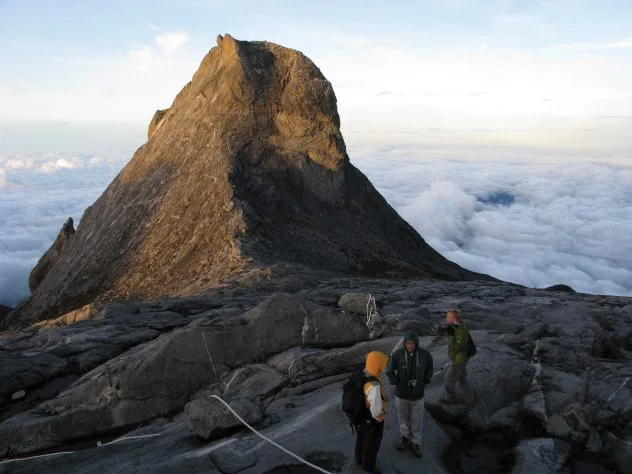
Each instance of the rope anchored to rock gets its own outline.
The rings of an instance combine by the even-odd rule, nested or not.
[[[284,452],[293,457],[299,461],[311,467],[316,470],[325,474],[332,474],[331,472],[327,471],[320,467],[302,458],[264,435],[258,431],[249,424],[234,411],[227,402],[226,402],[217,395],[211,395],[210,397],[216,399],[224,405],[240,422],[258,436],[267,442],[273,445]]]
[[[211,398],[215,398],[221,403],[246,427],[262,439],[276,447],[306,465],[324,474],[332,474],[332,473],[304,459],[262,434],[245,421],[236,411],[231,408],[229,404],[217,395],[211,395]],[[121,437],[107,443],[102,443],[101,441],[97,441],[97,446],[102,447],[122,441],[133,439],[147,438],[161,436],[161,433]],[[73,453],[78,451],[66,451],[62,452],[39,455],[23,458],[1,461],[0,464],[23,461],[39,458],[69,454]]]
[[[231,413],[234,416],[246,427],[262,439],[276,447],[306,465],[311,467],[316,470],[325,474],[333,474],[324,469],[302,458],[276,442],[259,432],[248,423],[225,401],[217,395],[210,395],[210,398],[215,398],[227,408]],[[206,346],[206,340],[204,340],[206,351],[212,367],[214,367],[207,347]]]
[[[52,453],[20,458],[15,459],[11,459],[0,461],[0,465],[15,462],[25,461],[33,459],[56,456],[75,453],[80,451],[74,450],[76,451],[63,451]],[[124,440],[136,439],[161,436],[161,433],[156,433],[154,434],[142,435],[121,437],[114,440],[106,443],[102,443],[101,441],[97,441],[96,446],[99,447],[103,447],[112,444],[117,443]]]
[[[374,298],[369,292],[366,305],[366,314],[364,320],[366,326],[370,331],[372,336],[379,323],[381,318],[377,310],[376,302]]]

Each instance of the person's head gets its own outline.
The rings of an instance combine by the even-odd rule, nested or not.
[[[461,322],[461,314],[460,310],[456,309],[449,309],[447,312],[446,318],[446,322],[449,324],[460,324]]]
[[[404,347],[406,348],[407,352],[411,353],[415,351],[417,349],[418,345],[418,338],[417,334],[413,331],[407,331],[404,335],[403,341],[404,343]]]
[[[385,369],[387,365],[388,361],[388,356],[381,352],[377,351],[373,351],[368,353],[366,360],[365,368],[368,373],[376,377],[380,377],[382,373]]]

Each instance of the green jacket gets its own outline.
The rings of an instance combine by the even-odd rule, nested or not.
[[[464,326],[456,325],[450,325],[448,328],[448,339],[449,343],[448,348],[448,355],[454,364],[464,363],[468,362],[469,358],[467,354],[469,339],[469,335],[467,330]]]
[[[392,353],[387,366],[385,372],[391,384],[396,385],[396,396],[402,399],[414,401],[424,397],[425,385],[430,383],[433,373],[433,361],[432,357],[428,351],[422,348],[418,347],[418,338],[415,333],[409,332],[404,336],[410,338],[404,340],[413,340],[415,346],[412,355],[408,353],[405,347],[400,348]]]

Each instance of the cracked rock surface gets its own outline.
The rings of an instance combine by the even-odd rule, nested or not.
[[[311,458],[336,472],[353,472],[353,438],[339,406],[342,381],[352,370],[361,366],[368,350],[391,351],[401,337],[403,326],[418,326],[421,344],[432,353],[436,372],[426,392],[426,435],[421,461],[393,450],[398,431],[393,399],[379,462],[386,472],[444,472],[454,469],[443,455],[455,447],[458,438],[477,440],[475,445],[459,448],[465,463],[458,461],[463,473],[482,465],[490,469],[508,465],[517,473],[539,460],[544,472],[573,472],[574,466],[600,466],[608,472],[624,472],[629,453],[632,390],[629,335],[632,331],[632,305],[629,298],[551,292],[492,282],[442,282],[341,277],[333,274],[316,279],[291,294],[277,290],[288,288],[285,279],[269,279],[262,285],[222,290],[199,301],[182,299],[157,303],[103,306],[103,317],[62,326],[4,333],[0,342],[4,420],[0,425],[0,453],[7,460],[46,449],[72,449],[88,440],[144,432],[161,436],[124,440],[106,447],[95,447],[43,461],[29,460],[0,464],[0,468],[18,472],[63,469],[112,472],[126,466],[142,472],[171,472],[180,463],[192,472],[261,472],[295,462],[208,404],[216,394],[243,413],[252,424],[304,458]],[[446,307],[460,307],[479,349],[467,370],[479,403],[471,409],[462,404],[446,405],[440,401],[448,345],[440,328]],[[379,304],[380,327],[371,334],[362,315],[336,306],[342,295],[371,293]],[[26,395],[14,401],[10,396],[22,389]]]

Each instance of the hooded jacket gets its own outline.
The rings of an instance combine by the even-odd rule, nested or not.
[[[407,331],[404,336],[404,344],[408,341],[413,341],[414,345],[414,349],[412,353],[408,353],[405,346],[393,352],[386,368],[386,374],[389,379],[390,383],[396,386],[396,396],[399,398],[412,401],[418,400],[424,397],[425,385],[431,382],[433,371],[433,359],[429,352],[424,349],[419,347],[419,342],[417,334],[413,331]]]
[[[388,399],[382,383],[373,380],[365,383],[364,390],[366,404],[374,419],[378,422],[383,422],[386,413],[388,409]],[[367,356],[364,370],[365,374],[376,378],[377,380],[381,380],[381,376],[387,364],[388,356],[382,352],[376,351],[371,351]]]

